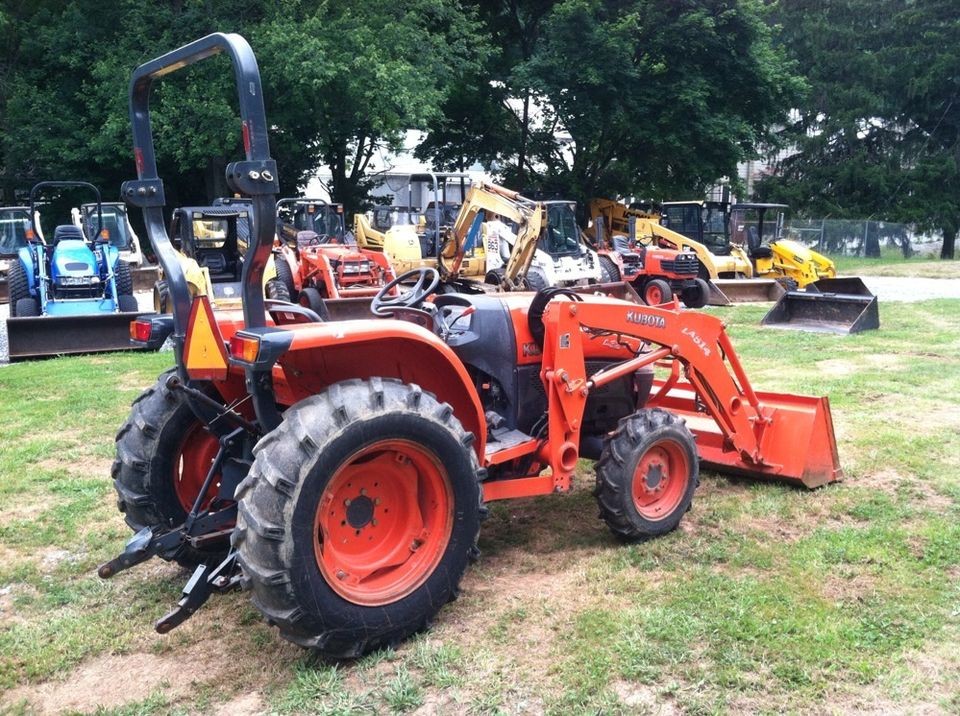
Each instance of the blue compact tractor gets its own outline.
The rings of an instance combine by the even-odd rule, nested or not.
[[[133,294],[132,270],[129,264],[121,260],[119,249],[111,245],[108,232],[103,229],[100,193],[91,183],[73,181],[40,182],[31,189],[27,245],[19,249],[9,269],[10,318],[8,324],[10,359],[63,354],[129,349],[129,323],[139,315],[137,302]],[[45,188],[85,187],[96,195],[96,234],[89,240],[80,228],[70,224],[57,225],[50,242],[44,242],[35,223],[37,198]]]

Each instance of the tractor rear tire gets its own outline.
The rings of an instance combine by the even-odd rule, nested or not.
[[[115,279],[118,297],[129,296],[133,296],[133,278],[131,266],[128,262],[122,260],[118,260],[115,270]]]
[[[662,409],[643,409],[621,420],[617,430],[606,440],[599,460],[596,464],[596,487],[594,491],[600,510],[599,516],[616,536],[625,540],[641,540],[665,534],[675,529],[683,516],[690,508],[695,490],[699,484],[699,465],[694,439],[682,419]]]
[[[142,393],[133,403],[129,417],[116,435],[116,455],[111,472],[118,496],[117,505],[128,526],[135,532],[147,527],[168,530],[183,524],[219,446],[217,439],[207,431],[180,393],[171,391],[165,384],[171,370],[162,374],[154,385]],[[228,550],[226,542],[201,550],[185,545],[179,551],[159,554],[163,559],[175,561],[186,567],[192,567],[203,562],[222,561]]]
[[[538,292],[549,285],[547,278],[539,269],[533,268],[529,268],[524,279],[525,288],[529,291]]]
[[[30,294],[28,280],[26,273],[22,265],[18,259],[14,259],[11,263],[7,276],[10,311],[11,317],[16,317],[18,314],[16,310],[17,303],[22,299],[30,298]]]
[[[683,302],[688,308],[697,309],[702,308],[708,304],[710,293],[710,288],[708,283],[700,278],[694,279],[694,285],[683,289],[681,296]]]
[[[599,264],[601,275],[601,281],[604,283],[613,283],[621,281],[621,274],[619,269],[615,262],[609,256],[603,255],[599,255]]]
[[[274,257],[276,272],[276,280],[285,288],[289,298],[285,299],[276,298],[279,300],[286,300],[296,302],[298,298],[298,293],[295,284],[293,274],[289,265],[283,258],[276,255]]]
[[[31,297],[19,298],[16,302],[11,304],[13,310],[11,315],[18,317],[36,317],[41,315],[41,310],[37,299]]]
[[[502,268],[498,268],[487,272],[484,281],[487,284],[497,286],[501,286],[505,275],[505,270]]]
[[[783,287],[785,291],[790,292],[794,292],[799,290],[799,285],[797,281],[791,277],[783,276],[776,279],[778,284]]]
[[[644,287],[642,293],[642,298],[647,305],[657,306],[673,301],[673,292],[669,283],[662,279],[654,278],[647,282]]]
[[[291,295],[286,286],[278,279],[274,278],[266,282],[265,289],[265,295],[267,299],[281,301],[288,303],[292,301]]]
[[[283,638],[332,658],[353,658],[378,648],[394,645],[426,627],[443,606],[457,597],[460,581],[469,563],[479,555],[476,544],[485,511],[480,484],[486,473],[479,467],[471,434],[464,431],[451,408],[417,386],[390,379],[345,380],[287,409],[282,424],[259,441],[250,473],[237,490],[239,504],[238,523],[232,539],[238,554],[245,588],[252,590],[252,600],[269,624],[277,626]]]

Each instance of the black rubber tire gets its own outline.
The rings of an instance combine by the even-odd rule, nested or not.
[[[539,269],[531,267],[528,270],[524,278],[524,283],[526,290],[536,292],[538,292],[549,285],[546,277]]]
[[[299,293],[299,304],[311,309],[325,322],[330,321],[330,315],[320,291],[313,287],[306,287]]]
[[[381,647],[394,645],[428,626],[438,610],[458,596],[459,584],[468,564],[479,555],[476,544],[485,510],[480,483],[487,473],[479,467],[471,435],[465,431],[448,406],[417,386],[390,379],[344,381],[287,409],[280,426],[260,440],[254,451],[256,458],[249,474],[236,490],[239,502],[238,524],[232,539],[243,571],[243,586],[252,591],[252,600],[269,624],[277,626],[283,638],[332,658],[354,658]],[[448,472],[452,494],[454,519],[448,544],[433,572],[407,596],[380,606],[362,606],[345,599],[329,586],[318,566],[314,551],[314,516],[318,500],[340,464],[358,449],[381,439],[406,439],[432,452]]]
[[[657,408],[640,410],[621,420],[616,431],[606,439],[600,458],[596,464],[596,486],[594,492],[600,511],[599,517],[604,520],[614,535],[625,540],[640,540],[662,535],[674,530],[691,506],[694,493],[699,483],[699,463],[694,438],[682,419],[667,411]],[[675,508],[657,520],[650,520],[640,515],[633,501],[632,486],[634,474],[641,457],[655,444],[662,441],[674,441],[685,452],[689,469],[683,495]]]
[[[118,497],[117,506],[128,526],[135,532],[145,527],[167,529],[181,525],[187,516],[176,495],[172,478],[184,434],[200,422],[181,394],[170,391],[166,386],[166,380],[175,370],[171,369],[161,374],[156,383],[135,399],[127,419],[116,435],[116,455],[111,471]],[[184,545],[178,553],[160,553],[160,557],[190,568],[205,561],[222,560],[230,547],[224,542],[219,546],[200,550]]]
[[[505,275],[505,270],[502,268],[498,268],[487,272],[484,281],[487,284],[497,286],[501,286]]]
[[[16,302],[11,304],[12,311],[12,315],[18,317],[36,317],[41,315],[41,311],[39,303],[37,299],[31,297],[19,298]]]
[[[287,300],[293,302],[297,302],[298,294],[295,284],[292,272],[288,263],[283,259],[275,255],[274,257],[276,272],[276,281],[280,283],[286,291],[289,298],[281,299],[278,295],[276,300]]]
[[[118,307],[121,312],[139,312],[139,305],[137,300],[134,296],[128,295],[120,295],[118,301]]]
[[[115,269],[115,280],[117,289],[118,297],[129,296],[133,296],[133,276],[130,264],[122,260],[118,260]]]
[[[790,277],[783,276],[776,279],[777,283],[781,285],[786,291],[790,292],[794,292],[799,290],[799,286],[798,282],[794,279]]]
[[[648,300],[648,294],[653,293],[654,289],[658,289],[662,296],[665,297],[665,302],[670,302],[673,298],[672,288],[668,282],[662,279],[653,278],[644,285],[642,293],[642,298],[647,305],[657,305]]]
[[[154,295],[154,307],[156,312],[160,314],[166,314],[171,313],[171,297],[168,283],[164,280],[160,280],[155,283],[153,297]]]
[[[265,289],[265,295],[267,299],[276,300],[286,302],[292,302],[290,293],[285,285],[279,279],[275,278],[266,282]]]
[[[9,298],[10,312],[11,317],[16,317],[18,314],[16,308],[18,301],[22,299],[30,298],[30,293],[27,274],[18,258],[11,262],[7,276]]]
[[[688,308],[697,309],[702,308],[708,304],[710,293],[710,288],[708,283],[700,278],[694,279],[694,285],[684,288],[681,294],[682,301]]]
[[[612,283],[621,281],[621,274],[619,268],[615,262],[608,256],[600,254],[599,259],[599,264],[601,275],[601,282],[606,283]]]

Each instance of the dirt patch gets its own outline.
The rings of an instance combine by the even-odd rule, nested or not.
[[[21,616],[18,612],[15,603],[18,598],[27,596],[36,598],[40,593],[31,585],[17,583],[0,586],[0,627],[10,627],[20,624],[28,624],[29,620]]]
[[[39,514],[55,506],[59,503],[55,495],[45,490],[39,495],[32,495],[21,493],[16,500],[9,501],[0,512],[0,525],[9,525],[13,523],[27,520],[31,521],[36,519]]]
[[[903,362],[903,356],[891,352],[891,354],[866,354],[850,358],[840,358],[817,361],[815,365],[820,373],[834,377],[845,377],[859,373],[865,369],[883,369],[887,370],[900,366]]]
[[[253,692],[241,695],[217,707],[214,712],[215,716],[255,716],[258,714],[266,713],[267,709],[259,692]]]
[[[670,716],[681,712],[671,700],[662,696],[649,686],[626,681],[618,680],[610,685],[624,706],[628,707],[632,713],[655,714],[661,716]]]
[[[100,708],[115,708],[124,704],[142,701],[158,690],[171,699],[187,694],[196,684],[210,681],[225,674],[231,668],[215,642],[200,643],[181,653],[158,656],[146,653],[102,656],[85,663],[62,680],[36,685],[16,688],[4,696],[4,703],[10,705],[25,700],[40,713],[58,713],[66,711],[91,711]],[[137,678],[117,678],[123,674],[135,674]]]

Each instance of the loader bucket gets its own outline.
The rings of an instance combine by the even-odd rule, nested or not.
[[[600,293],[615,298],[639,304],[644,303],[637,292],[629,283],[623,282],[613,282],[574,287],[572,290],[577,293],[587,295]]]
[[[153,290],[155,284],[160,278],[160,268],[157,266],[141,266],[133,270],[133,287],[135,291]]]
[[[143,314],[138,312],[69,316],[18,317],[7,319],[9,358],[11,362],[29,359],[67,355],[127,350],[135,349],[130,340],[130,323]]]
[[[693,390],[677,387],[669,391],[666,396],[659,396],[651,403],[680,415],[694,434],[702,466],[719,472],[754,478],[782,481],[814,488],[843,479],[828,398],[757,391],[764,415],[770,415],[770,422],[764,425],[760,449],[763,459],[759,464],[732,450],[714,419],[700,410]],[[657,381],[653,392],[663,383]]]
[[[707,281],[710,291],[707,303],[707,305],[714,306],[726,306],[732,303],[731,299],[718,287],[715,280]]]
[[[363,319],[369,319],[373,315],[370,310],[372,297],[354,297],[352,298],[330,299],[325,299],[324,303],[328,311],[330,320],[335,321]]]
[[[793,291],[785,293],[777,303],[762,319],[761,324],[766,326],[816,332],[834,333],[844,335],[879,328],[878,299],[868,291],[859,278],[851,280],[858,283],[866,293],[823,293],[815,291]],[[824,281],[848,281],[852,279],[822,279],[818,284]],[[851,288],[858,288],[852,284]]]
[[[767,302],[779,300],[786,291],[780,283],[773,279],[716,279],[712,281],[718,293],[722,295],[726,302],[710,303],[710,305],[726,305],[730,303],[757,302]]]
[[[856,277],[823,278],[809,284],[805,287],[805,291],[813,293],[832,293],[873,297],[873,294],[860,277]]]

